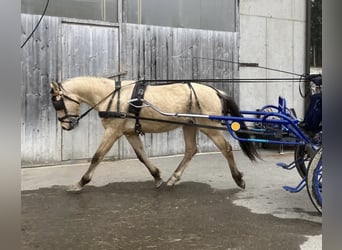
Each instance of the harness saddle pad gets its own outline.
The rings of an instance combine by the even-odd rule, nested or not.
[[[133,90],[132,93],[131,99],[139,99],[131,103],[137,106],[141,106],[143,104],[141,100],[142,98],[143,100],[144,95],[147,85],[145,82],[137,82],[135,85]],[[139,115],[141,109],[140,107],[136,107],[132,105],[130,105],[128,109],[128,112],[137,115]]]

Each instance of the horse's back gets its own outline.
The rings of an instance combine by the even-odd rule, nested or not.
[[[190,112],[195,113],[207,113],[220,112],[220,102],[216,92],[213,88],[206,86],[202,84],[194,83],[186,84],[188,83],[173,83],[175,84],[159,85],[151,85],[147,87],[144,98],[156,106],[160,109],[167,112],[188,113]]]

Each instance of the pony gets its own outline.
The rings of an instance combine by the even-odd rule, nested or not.
[[[141,102],[135,105],[132,100],[134,88],[139,81],[127,80],[120,82],[105,78],[88,76],[71,78],[59,83],[51,82],[51,99],[61,126],[65,130],[71,130],[76,127],[80,119],[84,117],[90,110],[94,109],[102,115],[102,124],[105,130],[103,138],[98,148],[92,158],[89,167],[78,183],[69,187],[67,191],[80,191],[86,184],[90,182],[96,168],[116,141],[123,135],[132,147],[137,157],[147,168],[154,179],[154,184],[157,189],[163,182],[160,171],[149,159],[145,151],[144,146],[138,133],[160,133],[182,127],[185,144],[184,157],[167,182],[167,186],[173,186],[178,182],[193,156],[197,153],[196,135],[199,131],[205,134],[218,148],[226,159],[233,179],[239,188],[245,189],[245,183],[242,173],[238,170],[234,158],[231,145],[224,137],[223,131],[212,127],[222,127],[219,121],[203,118],[200,114],[215,115],[220,114],[236,116],[242,116],[238,106],[225,92],[204,84],[189,82],[180,82],[165,84],[147,84],[143,90],[143,95],[135,99]],[[240,146],[245,155],[252,161],[256,161],[256,158],[260,158],[252,142],[246,141],[239,141]],[[192,116],[166,116],[157,110],[169,111],[174,114],[192,114]],[[85,114],[80,114],[80,106],[83,102],[91,107]],[[138,108],[139,112],[129,116],[129,106]],[[157,109],[141,103],[146,100]],[[239,123],[243,129],[248,130],[243,121]],[[248,132],[244,137],[249,138]]]

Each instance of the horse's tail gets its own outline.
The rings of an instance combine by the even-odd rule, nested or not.
[[[239,117],[243,117],[237,104],[234,100],[225,93],[221,91],[218,91],[218,94],[222,101],[223,107],[223,115],[228,115],[228,113],[232,116]],[[249,141],[240,141],[239,139],[239,144],[242,150],[247,157],[252,161],[256,161],[256,158],[262,159],[261,158],[257,151],[253,142]],[[241,138],[248,139],[251,137],[248,133],[240,132],[236,132],[236,135]],[[244,121],[239,121],[242,130],[248,131],[248,129]]]

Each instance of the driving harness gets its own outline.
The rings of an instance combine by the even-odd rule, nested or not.
[[[148,84],[145,80],[141,80],[136,82],[132,92],[131,98],[132,102],[128,103],[130,104],[127,112],[133,114],[132,116],[128,114],[120,111],[120,96],[121,82],[116,82],[116,87],[114,92],[112,93],[111,98],[108,104],[106,111],[99,111],[99,118],[135,118],[135,133],[139,135],[144,135],[144,132],[142,130],[140,120],[141,119],[140,114],[141,109],[143,104],[143,100]],[[189,111],[192,114],[192,95],[194,95],[196,102],[197,107],[198,105],[199,110],[202,110],[196,93],[193,87],[189,81],[187,84],[190,90]],[[113,100],[116,93],[118,93],[117,106],[117,112],[111,112],[110,109]],[[145,120],[150,120],[145,118],[141,118]],[[169,123],[174,123],[173,121]],[[155,119],[150,119],[153,120]]]
[[[133,90],[132,93],[131,99],[136,99],[129,107],[127,112],[129,113],[133,113],[136,121],[135,126],[135,132],[140,135],[144,135],[144,134],[141,129],[141,125],[139,120],[139,116],[141,108],[142,102],[147,84],[145,84],[145,81],[139,81],[137,82],[136,82]],[[102,118],[126,118],[128,114],[121,112],[120,111],[120,97],[121,83],[120,81],[116,81],[116,87],[114,91],[112,93],[111,98],[108,104],[106,111],[99,111],[99,117]],[[117,103],[117,108],[116,112],[111,112],[110,109],[111,106],[116,93],[118,94]]]

